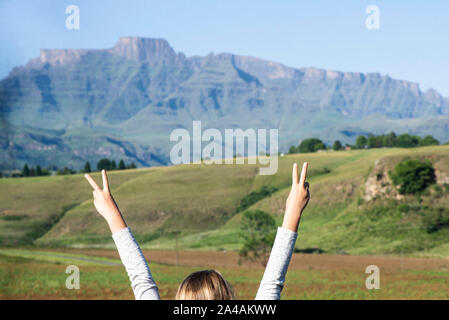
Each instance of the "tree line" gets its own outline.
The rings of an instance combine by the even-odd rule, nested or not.
[[[52,172],[58,175],[65,175],[79,173],[89,173],[96,170],[92,170],[90,162],[87,161],[82,169],[77,172],[77,171],[69,167],[65,167],[59,170],[56,166],[51,166],[48,168],[43,168],[39,165],[36,165],[36,167],[28,166],[28,164],[24,165],[20,173],[13,173],[10,177],[24,177],[43,176],[47,176],[52,174]],[[120,170],[133,169],[137,167],[135,163],[133,162],[126,164],[122,158],[117,164],[115,160],[112,160],[107,158],[103,158],[97,162],[96,168],[98,171],[105,170],[111,171],[112,170]],[[2,177],[1,171],[0,173],[0,177]]]
[[[317,138],[311,138],[303,140],[298,146],[291,146],[288,153],[301,153],[314,152],[322,150],[332,149],[336,151],[346,149],[360,149],[383,148],[383,147],[390,148],[396,147],[405,148],[411,148],[425,146],[438,145],[441,143],[431,135],[427,135],[422,138],[419,136],[407,134],[396,135],[393,131],[392,133],[380,135],[368,134],[367,136],[363,135],[358,136],[354,145],[346,144],[345,146],[338,140],[335,141],[332,146],[328,146],[321,140]]]

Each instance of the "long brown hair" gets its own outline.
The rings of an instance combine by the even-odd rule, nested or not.
[[[179,287],[175,299],[178,300],[234,300],[234,291],[232,287],[222,276],[218,271],[212,270],[201,271],[195,272],[186,277]]]

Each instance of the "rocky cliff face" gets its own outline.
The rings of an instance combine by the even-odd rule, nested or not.
[[[180,127],[190,128],[193,120],[202,120],[205,127],[226,128],[279,128],[281,148],[285,148],[301,139],[313,136],[321,138],[328,142],[339,139],[345,142],[353,142],[355,135],[369,132],[382,133],[389,131],[431,134],[444,141],[449,140],[449,101],[434,90],[420,91],[418,84],[392,78],[376,73],[343,72],[313,68],[296,69],[274,62],[227,53],[187,58],[184,54],[175,52],[166,40],[131,37],[122,37],[113,48],[95,50],[77,49],[44,49],[38,58],[31,60],[26,66],[14,68],[6,79],[0,80],[0,109],[3,137],[2,151],[4,159],[10,144],[8,131],[21,132],[33,129],[57,139],[74,155],[74,163],[84,161],[89,153],[81,150],[92,150],[92,140],[88,138],[92,133],[118,138],[132,145],[127,152],[143,165],[148,164],[148,154],[164,163],[169,150],[168,135],[173,128]],[[55,159],[46,155],[45,140],[39,139],[39,159]],[[24,148],[22,152],[25,160],[31,157]],[[74,135],[79,146],[74,150]],[[27,135],[29,145],[33,135]],[[103,143],[111,143],[105,138]]]

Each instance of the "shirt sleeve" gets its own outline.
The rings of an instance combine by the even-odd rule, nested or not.
[[[258,300],[279,300],[282,289],[283,289],[285,278],[294,248],[297,237],[297,233],[287,229],[279,227],[277,233],[270,256],[269,260],[267,265],[255,299]]]
[[[158,288],[152,276],[151,272],[142,252],[131,231],[130,228],[124,228],[114,233],[112,236],[118,250],[121,260],[127,271],[136,300],[160,300]]]

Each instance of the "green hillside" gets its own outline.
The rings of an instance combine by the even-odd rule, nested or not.
[[[292,162],[309,161],[311,199],[302,219],[297,249],[307,251],[316,247],[327,253],[369,254],[401,254],[425,256],[449,256],[449,227],[444,221],[449,221],[449,155],[449,145],[410,149],[377,149],[290,155],[280,157],[278,174],[271,176],[260,176],[256,165],[213,165],[198,164],[109,172],[109,178],[112,192],[126,219],[144,248],[174,249],[176,244],[181,249],[236,249],[240,246],[239,225],[241,213],[236,210],[241,200],[251,192],[260,190],[263,186],[274,187],[278,189],[272,196],[258,201],[248,209],[258,208],[272,214],[280,224],[290,183]],[[91,197],[91,188],[81,175],[9,179],[0,179],[0,243],[4,245],[70,246],[74,247],[89,246],[112,247],[113,245],[107,225],[95,211]],[[436,170],[437,184],[429,187],[421,197],[412,196],[400,197],[391,183],[387,173],[400,161],[406,158],[430,160]],[[438,228],[428,229],[433,222]],[[98,173],[93,175],[94,179],[100,180]]]

